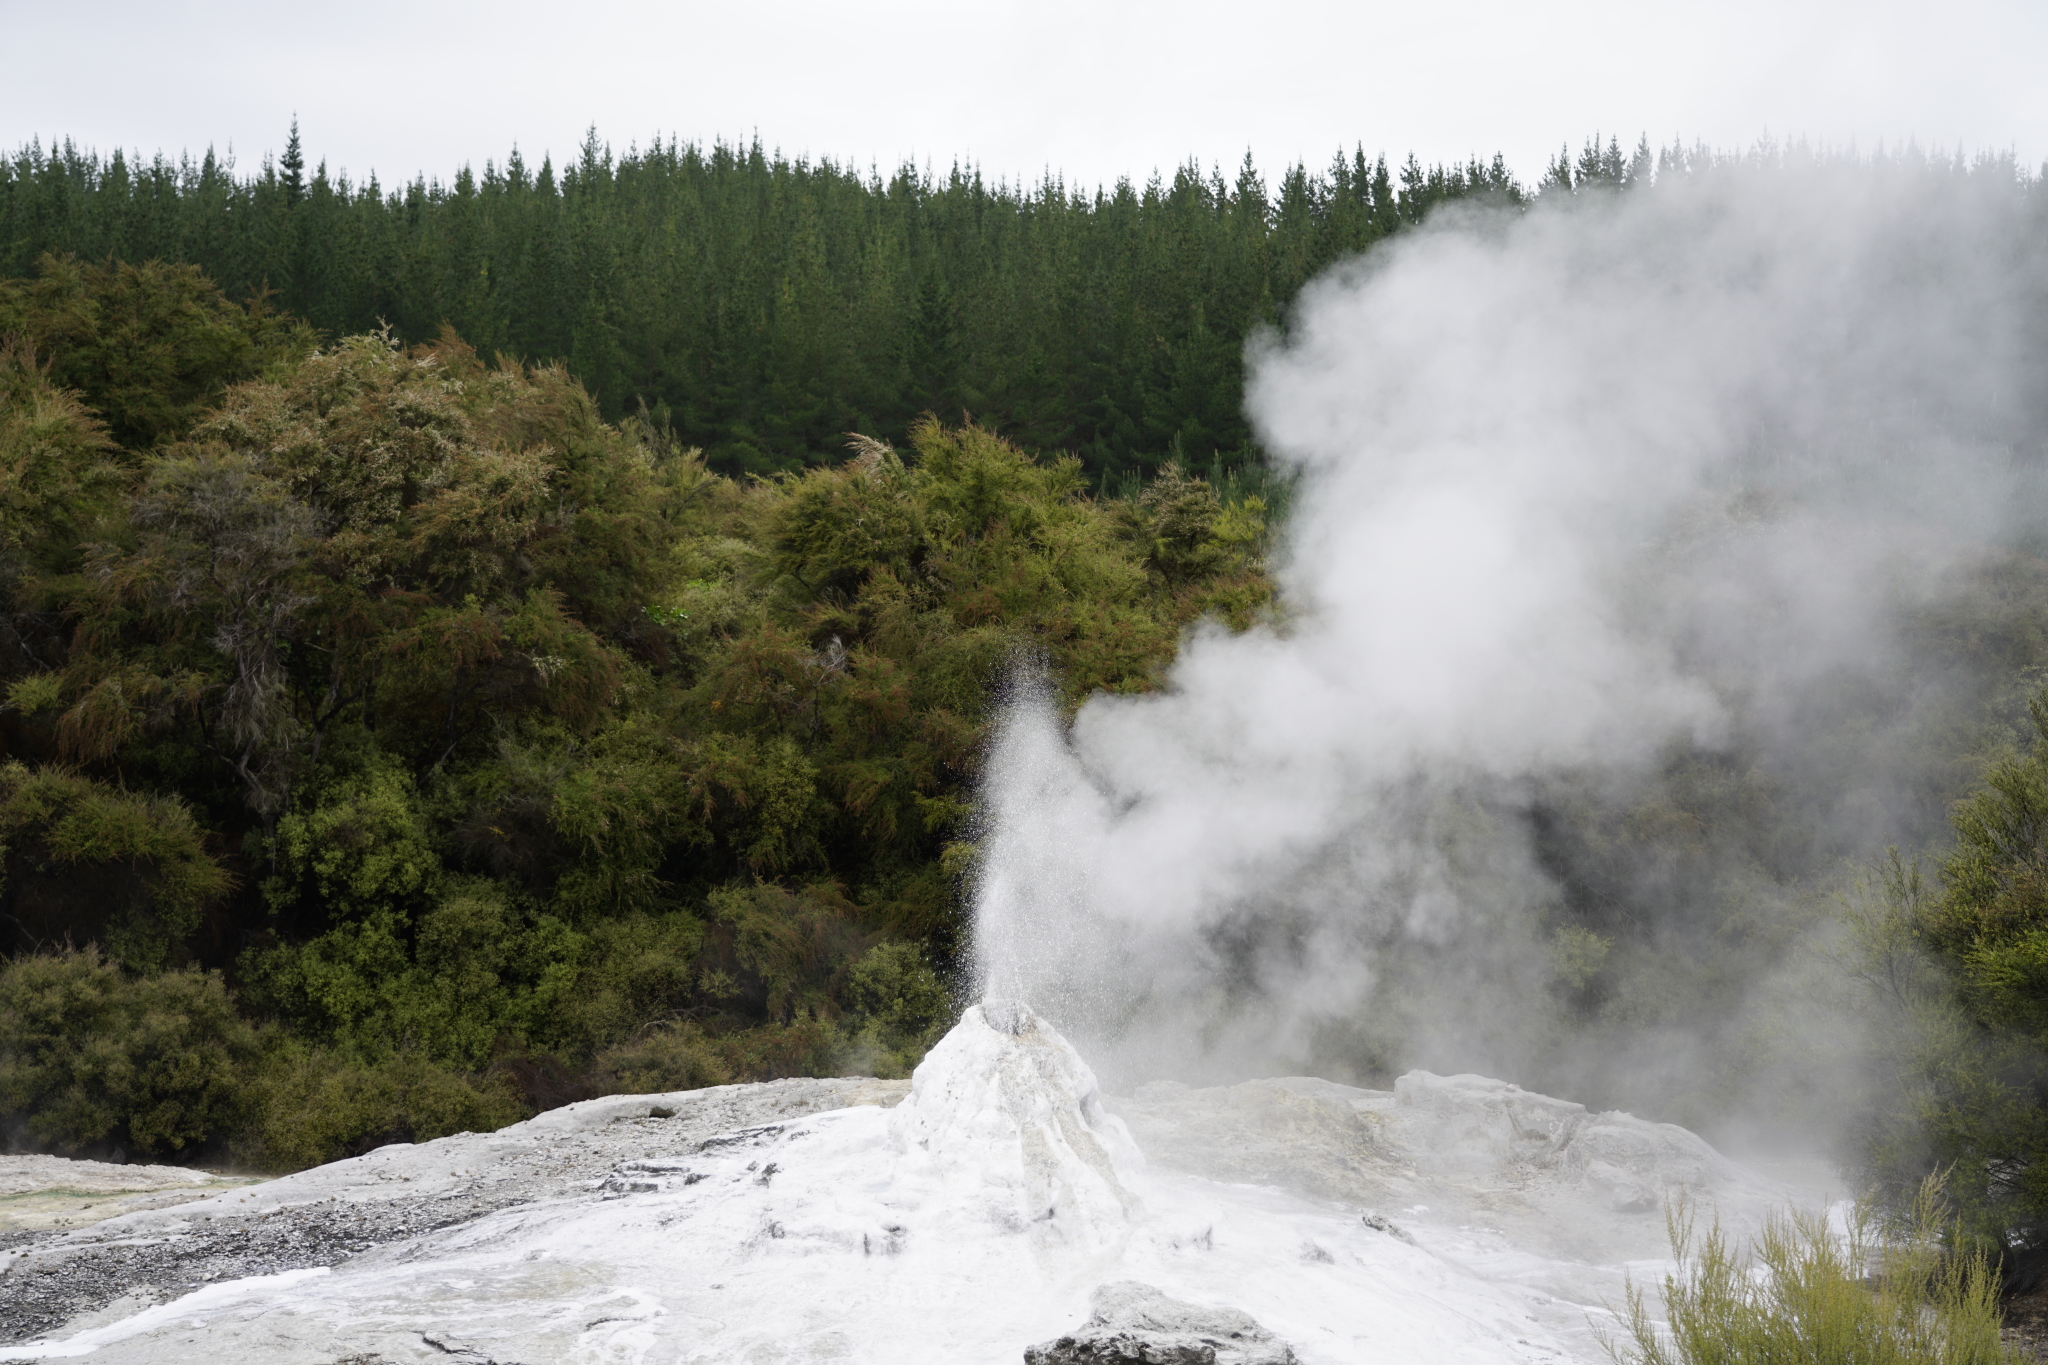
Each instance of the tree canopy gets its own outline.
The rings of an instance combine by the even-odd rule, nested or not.
[[[422,179],[394,188],[306,167],[296,126],[284,157],[244,176],[222,158],[147,162],[35,144],[0,162],[0,276],[27,276],[41,253],[195,264],[235,299],[260,294],[333,336],[386,327],[406,345],[430,341],[448,324],[484,353],[566,361],[611,421],[645,408],[719,472],[773,472],[837,461],[848,429],[901,441],[921,413],[976,421],[1033,449],[1075,452],[1091,480],[1142,475],[1165,463],[1247,462],[1252,440],[1240,408],[1243,344],[1253,329],[1274,323],[1307,279],[1454,198],[1522,198],[1503,161],[1429,167],[1351,152],[1318,173],[1295,165],[1271,185],[1249,158],[1231,175],[1194,166],[1088,193],[1052,178],[1034,187],[988,182],[974,169],[869,171],[781,156],[758,145],[658,143],[616,154],[592,133],[572,162],[532,166],[517,152],[445,183]],[[192,364],[237,364],[234,339],[222,334]]]
[[[122,1117],[123,1070],[90,1094],[42,1090],[63,1067],[38,1043],[0,1069],[0,1104],[29,1112],[43,1141],[167,1150],[232,1129],[257,1160],[291,1163],[443,1121],[471,1127],[518,1096],[817,1069],[854,1051],[884,1071],[913,1057],[949,1007],[942,980],[960,943],[957,852],[997,679],[1019,650],[1051,660],[1074,693],[1150,688],[1186,625],[1205,615],[1247,625],[1271,597],[1260,561],[1264,507],[1171,468],[1138,499],[1098,498],[1074,456],[1039,457],[981,426],[920,419],[904,446],[856,435],[846,461],[769,479],[732,480],[647,416],[613,424],[567,367],[485,359],[451,331],[409,347],[385,330],[317,344],[258,300],[237,306],[190,270],[47,260],[37,279],[0,287],[20,326],[0,368],[0,456],[13,478],[0,509],[0,565],[11,595],[0,625],[0,920],[13,953],[93,948],[20,967],[0,988],[0,1016],[47,1042],[71,1008],[84,1035],[153,1008],[120,985],[214,1012],[188,1021],[207,1087],[238,1057],[255,1090],[184,1097],[177,1123]],[[171,406],[130,401],[149,356]],[[230,986],[246,1021],[225,1024],[209,972]]]

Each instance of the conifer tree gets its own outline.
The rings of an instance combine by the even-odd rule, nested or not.
[[[287,207],[295,207],[305,197],[304,160],[297,120],[294,116],[285,150],[279,160],[280,182],[283,188]]]
[[[388,325],[403,343],[427,342],[449,323],[484,353],[567,361],[614,420],[646,407],[724,472],[783,473],[841,460],[841,432],[859,427],[903,437],[920,413],[973,413],[1034,448],[1074,450],[1098,486],[1117,471],[1148,472],[1176,455],[1198,467],[1250,458],[1253,441],[1242,410],[1242,345],[1254,329],[1282,323],[1293,296],[1318,271],[1462,196],[1522,197],[1502,163],[1425,167],[1411,156],[1395,175],[1360,151],[1340,170],[1180,167],[1169,180],[1083,192],[1051,176],[1035,187],[994,184],[966,165],[939,175],[904,166],[887,178],[748,145],[658,143],[617,156],[591,133],[564,167],[511,155],[445,181],[354,185],[312,167],[295,118],[282,155],[248,180],[217,161],[137,164],[35,145],[0,163],[0,279],[29,275],[40,252],[196,264],[234,299],[274,290],[277,304],[335,337]]]

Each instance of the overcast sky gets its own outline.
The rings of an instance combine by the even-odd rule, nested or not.
[[[232,148],[245,171],[279,148],[296,112],[310,159],[392,182],[502,158],[515,143],[530,160],[571,152],[591,125],[616,148],[660,134],[698,140],[760,138],[781,150],[876,164],[977,162],[992,176],[1035,178],[1048,167],[1083,185],[1145,175],[1191,158],[1234,165],[1248,148],[1268,168],[1302,157],[1320,165],[1340,146],[1436,160],[1505,152],[1517,174],[1532,180],[1561,141],[1604,133],[1744,146],[1767,134],[1873,147],[1882,142],[2015,151],[2032,166],[2048,155],[2048,4],[2041,0],[1618,3],[1614,0],[1417,0],[1355,3],[1104,0],[699,3],[364,0],[328,5],[222,0],[0,0],[0,142],[11,148],[38,136],[153,153]]]

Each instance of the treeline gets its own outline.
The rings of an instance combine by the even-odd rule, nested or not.
[[[919,422],[902,448],[864,436],[848,461],[779,480],[730,480],[658,422],[610,423],[566,368],[486,360],[451,332],[411,349],[378,332],[329,341],[266,307],[233,303],[192,267],[50,261],[0,293],[0,951],[0,1141],[74,1152],[217,1153],[268,1166],[307,1164],[388,1139],[491,1126],[582,1094],[849,1069],[902,1072],[951,1016],[945,980],[959,943],[960,839],[995,681],[1018,649],[1041,653],[1075,693],[1149,688],[1186,624],[1205,614],[1247,624],[1266,602],[1263,508],[1167,467],[1133,499],[1097,499],[1072,456],[1038,458],[980,426]]]
[[[307,166],[295,128],[283,155],[245,176],[221,158],[137,160],[33,145],[0,162],[0,276],[26,277],[41,254],[194,263],[237,300],[268,290],[271,303],[332,336],[389,328],[411,345],[451,327],[482,354],[565,361],[613,422],[643,409],[722,473],[785,471],[838,460],[848,429],[900,440],[922,413],[975,422],[1033,449],[1072,451],[1095,482],[1134,478],[1166,462],[1245,464],[1253,442],[1241,410],[1243,345],[1251,329],[1276,322],[1306,280],[1451,200],[1475,196],[1520,203],[1527,196],[1502,163],[1426,167],[1353,152],[1318,173],[1296,165],[1270,185],[1248,158],[1233,177],[1184,165],[1168,177],[1086,193],[1052,179],[1031,188],[992,183],[959,166],[939,177],[907,165],[886,176],[741,146],[662,143],[616,156],[592,134],[571,163],[530,165],[518,152],[446,183],[421,179],[393,189]]]
[[[1046,657],[1070,695],[1151,687],[1187,624],[1208,615],[1242,628],[1268,608],[1267,506],[1226,471],[1249,450],[1239,411],[1242,341],[1320,267],[1460,197],[1528,198],[1499,164],[1432,171],[1349,158],[1324,174],[1197,176],[1090,196],[779,162],[754,149],[667,147],[614,160],[593,143],[573,168],[506,166],[389,195],[306,172],[296,150],[249,179],[222,167],[25,152],[0,172],[0,548],[0,953],[0,1143],[72,1151],[302,1165],[390,1139],[485,1127],[581,1095],[833,1070],[903,1071],[949,1017],[970,795],[996,680],[1019,651]],[[1558,888],[1548,985],[1560,1037],[1640,1041],[1627,1102],[1696,1126],[1773,1074],[1815,1114],[1856,1103],[1796,1056],[1803,998],[1781,1018],[1751,1010],[1752,986],[1832,922],[1843,847],[1828,789],[1877,747],[1928,813],[1990,779],[1960,814],[1960,842],[1919,881],[1904,863],[1856,919],[1863,949],[1812,970],[1878,986],[1850,1065],[1887,1074],[1849,1161],[1905,1198],[1935,1166],[1978,1234],[2048,1247],[2048,750],[2006,733],[2016,683],[2048,666],[2048,561],[2025,545],[1912,618],[1917,666],[1828,714],[1792,759],[1755,737],[1681,749],[1645,791],[1555,781],[1533,810],[1538,853]],[[1605,142],[1556,159],[1539,193],[1621,193],[1719,159]],[[1705,1037],[1678,1076],[1651,1070],[1667,1039]],[[1403,1063],[1360,1044],[1347,1060],[1367,1080]]]

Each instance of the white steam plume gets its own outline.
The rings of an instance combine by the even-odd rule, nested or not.
[[[1819,162],[1719,167],[1621,193],[1510,212],[1449,213],[1309,287],[1286,335],[1254,347],[1248,406],[1267,447],[1300,473],[1279,572],[1288,619],[1239,635],[1198,627],[1158,694],[1089,699],[1066,730],[1043,686],[1020,685],[989,764],[975,945],[985,990],[1029,1000],[1125,1079],[1332,1066],[1478,1068],[1526,1080],[1566,1043],[1543,1019],[1558,887],[1539,859],[1530,814],[1544,785],[1566,774],[1617,790],[1645,781],[1674,744],[1713,754],[1741,734],[1785,762],[1814,802],[1801,817],[1849,852],[1911,834],[1875,756],[1821,779],[1807,760],[1818,695],[1910,665],[1901,614],[1937,597],[2038,507],[2030,470],[2038,452],[2040,215],[2010,174]]]

